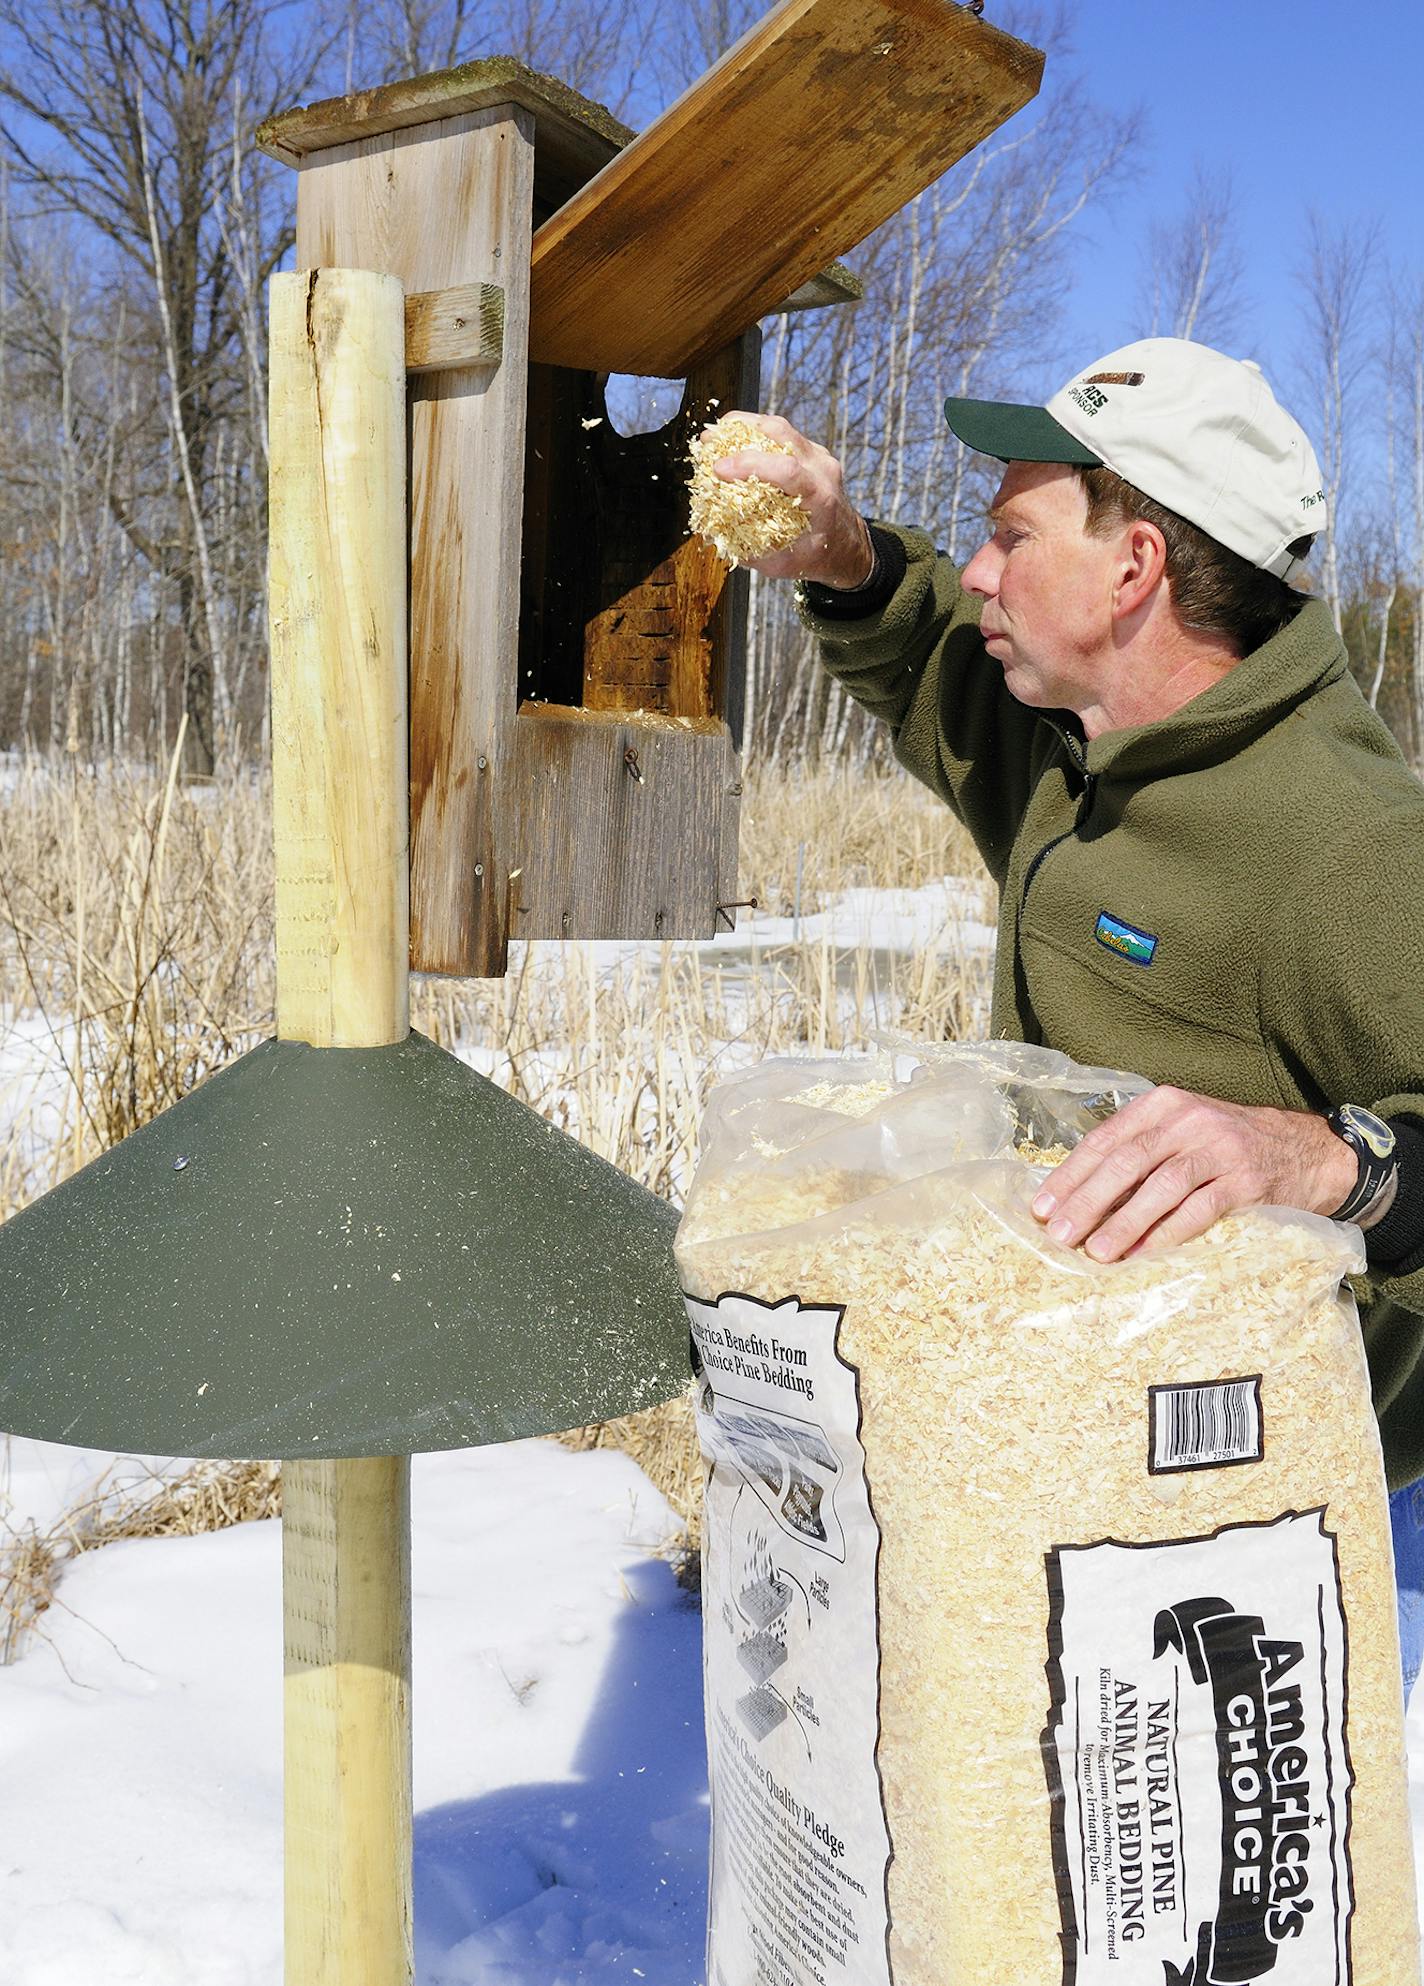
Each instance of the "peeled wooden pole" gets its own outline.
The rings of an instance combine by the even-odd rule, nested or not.
[[[405,309],[401,282],[372,272],[330,269],[274,277],[271,295],[271,661],[279,1036],[323,1047],[373,1047],[400,1041],[408,1034],[408,878]],[[408,1457],[285,1463],[283,1539],[285,1663],[286,1986],[407,1986],[412,1976],[409,1499]]]

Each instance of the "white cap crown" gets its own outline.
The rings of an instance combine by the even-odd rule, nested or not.
[[[1138,341],[1105,356],[1074,378],[1048,402],[1047,411],[1066,431],[1117,474],[1258,567],[1289,581],[1301,567],[1288,548],[1295,540],[1319,531],[1326,520],[1326,501],[1316,454],[1302,428],[1277,402],[1259,367],[1188,340],[1161,338]]]

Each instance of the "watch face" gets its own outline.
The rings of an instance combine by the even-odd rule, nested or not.
[[[1342,1127],[1357,1135],[1372,1154],[1379,1159],[1389,1159],[1395,1148],[1396,1140],[1390,1127],[1376,1115],[1359,1105],[1346,1104],[1339,1107],[1338,1114]]]

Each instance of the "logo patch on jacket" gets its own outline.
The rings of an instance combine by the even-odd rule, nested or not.
[[[1098,916],[1095,932],[1096,939],[1107,948],[1139,965],[1146,966],[1152,962],[1158,942],[1157,935],[1146,933],[1103,910]]]

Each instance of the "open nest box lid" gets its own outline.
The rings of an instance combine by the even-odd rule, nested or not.
[[[1043,53],[990,25],[956,0],[778,0],[689,89],[638,134],[561,83],[503,56],[284,112],[260,126],[256,143],[271,155],[302,168],[319,167],[322,153],[505,103],[518,104],[535,120],[535,190],[552,209],[533,232],[527,352],[537,364],[681,379],[771,312],[853,300],[863,287],[835,260],[855,247],[1032,99],[1042,78]]]
[[[537,1435],[644,1408],[673,1396],[689,1379],[686,1321],[671,1256],[676,1211],[448,1053],[415,1033],[395,1046],[356,1050],[266,1041],[0,1228],[0,1427],[12,1433],[133,1452],[199,1456],[309,1458],[411,1453]]]

